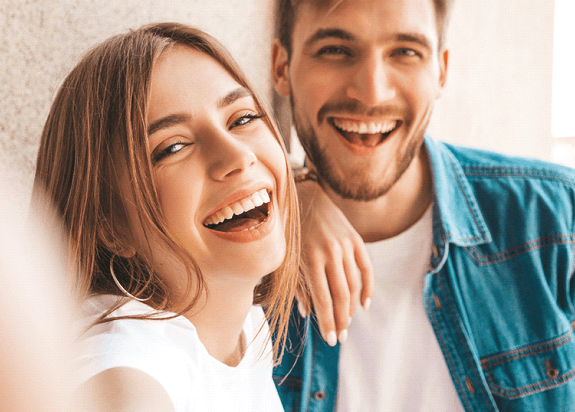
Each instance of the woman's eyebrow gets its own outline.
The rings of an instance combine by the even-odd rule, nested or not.
[[[249,96],[253,97],[253,93],[246,87],[239,87],[231,91],[226,95],[219,100],[217,104],[218,108],[223,108],[230,105],[239,99],[244,97]]]
[[[148,128],[148,136],[149,136],[158,131],[162,129],[170,127],[177,124],[187,122],[191,119],[190,115],[183,113],[173,114],[159,119],[151,124]]]
[[[170,127],[174,125],[190,121],[191,117],[190,115],[183,113],[175,113],[177,114],[172,114],[157,120],[148,126],[148,136],[162,129]],[[218,108],[223,108],[229,106],[239,99],[248,96],[253,97],[253,93],[246,87],[239,87],[231,91],[219,100],[217,104]]]

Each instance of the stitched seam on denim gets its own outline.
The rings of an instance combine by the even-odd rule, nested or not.
[[[559,176],[556,172],[546,171],[550,174],[541,173],[540,171],[527,168],[492,167],[461,166],[467,177],[509,177],[530,178],[560,182],[570,186],[575,186],[575,181]]]
[[[575,368],[570,371],[565,373],[565,374],[553,379],[549,379],[532,384],[519,388],[511,390],[503,388],[495,384],[492,375],[487,373],[488,379],[492,388],[492,392],[500,396],[510,399],[516,399],[526,395],[535,393],[558,386],[574,378],[575,378]]]
[[[309,387],[309,395],[306,409],[304,410],[308,411],[310,410],[311,400],[312,397],[313,381],[315,373],[316,360],[317,344],[318,338],[316,338],[315,340],[314,338],[313,348],[313,352],[311,373]],[[310,323],[312,326],[311,322],[311,318]]]
[[[537,239],[525,243],[514,247],[511,249],[507,250],[491,255],[483,255],[474,247],[468,247],[470,257],[480,266],[497,263],[513,258],[520,255],[545,246],[550,246],[571,244],[575,244],[575,235],[570,234],[568,235],[560,235]]]
[[[477,382],[481,382],[481,377],[479,373],[475,367],[471,367],[473,373]],[[450,312],[453,319],[457,319],[456,315],[455,310],[451,304],[445,305],[448,307]],[[481,393],[486,404],[490,404],[490,399],[486,398],[485,392],[481,387]],[[443,284],[441,276],[439,279],[439,284],[444,295],[447,296],[444,289]],[[470,364],[472,365],[475,363],[472,357],[466,351],[466,355]],[[466,342],[461,342],[462,347],[467,347]]]
[[[444,310],[447,307],[452,318],[456,320],[457,318],[453,305],[446,301],[443,305]],[[443,283],[443,278],[440,274],[439,279],[439,286],[444,296],[447,296]],[[478,372],[476,368],[472,366],[471,368],[477,382],[481,382],[481,377]],[[486,398],[484,389],[480,388],[481,393],[486,404],[491,404],[490,400]],[[468,362],[472,365],[475,363],[472,358],[468,355],[467,351],[464,351],[467,353],[464,355],[468,357]],[[461,347],[467,347],[466,342],[461,342]],[[467,392],[463,388],[462,392],[466,394],[467,399]]]
[[[456,386],[460,389],[458,392],[464,394],[464,400],[466,404],[466,409],[472,409],[468,398],[467,393],[460,383],[458,378],[454,382]],[[435,310],[433,309],[433,305],[431,301],[431,297],[427,295],[427,303],[430,308],[430,312],[432,317],[436,324],[439,325],[439,322],[435,314]],[[451,367],[450,370],[456,370],[450,351],[446,350],[444,356]],[[444,339],[442,332],[437,335],[438,340],[440,340],[443,345],[443,347],[447,347],[447,344]]]
[[[457,183],[460,190],[464,195],[468,208],[471,212],[476,226],[481,230],[482,236],[476,236],[472,238],[465,240],[475,240],[485,236],[485,228],[482,227],[479,222],[479,218],[476,213],[475,209],[471,206],[470,200],[468,196],[469,195],[465,190],[465,189],[462,185],[461,181],[461,177],[457,172],[454,162],[451,158],[450,162],[452,166],[453,170],[457,177]]]
[[[273,379],[276,384],[280,386],[284,386],[293,388],[297,388],[301,389],[302,385],[303,382],[301,378],[291,377],[285,377],[285,378],[274,374]]]
[[[514,360],[533,355],[550,351],[558,348],[572,341],[574,332],[570,331],[565,334],[553,340],[522,348],[502,354],[500,354],[481,360],[482,368],[486,370],[504,363]],[[494,364],[490,363],[496,361]]]
[[[572,250],[571,261],[571,266],[570,264],[571,269],[569,273],[571,274],[571,278],[573,278],[574,275],[575,277],[575,244]],[[572,233],[575,232],[575,227],[573,227],[572,229]],[[575,329],[575,323],[572,323],[572,327],[574,327]],[[575,225],[575,221],[573,224]]]

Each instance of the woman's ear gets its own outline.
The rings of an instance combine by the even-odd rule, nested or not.
[[[289,62],[287,50],[280,44],[279,39],[275,39],[272,45],[272,75],[274,84],[277,92],[281,95],[288,96],[290,92],[289,81]]]

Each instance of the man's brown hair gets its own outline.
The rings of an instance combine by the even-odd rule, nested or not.
[[[277,0],[276,18],[277,36],[281,44],[288,51],[288,57],[291,57],[291,52],[292,38],[297,10],[301,5],[311,1],[317,7],[326,7],[331,5],[336,2],[340,2],[343,0]],[[436,23],[438,31],[438,44],[440,50],[443,47],[446,29],[454,0],[433,0],[436,17]]]

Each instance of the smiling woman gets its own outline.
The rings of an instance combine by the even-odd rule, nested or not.
[[[201,31],[178,24],[155,24],[108,39],[87,54],[65,80],[55,100],[44,129],[38,156],[34,193],[46,193],[64,221],[71,251],[70,259],[80,273],[75,281],[82,300],[87,325],[80,362],[84,382],[78,396],[92,395],[103,410],[174,411],[210,410],[281,411],[282,407],[271,377],[272,360],[281,358],[288,316],[297,283],[298,217],[293,182],[282,142],[266,111],[234,61],[216,41]],[[273,332],[278,337],[272,346],[270,337]]]

